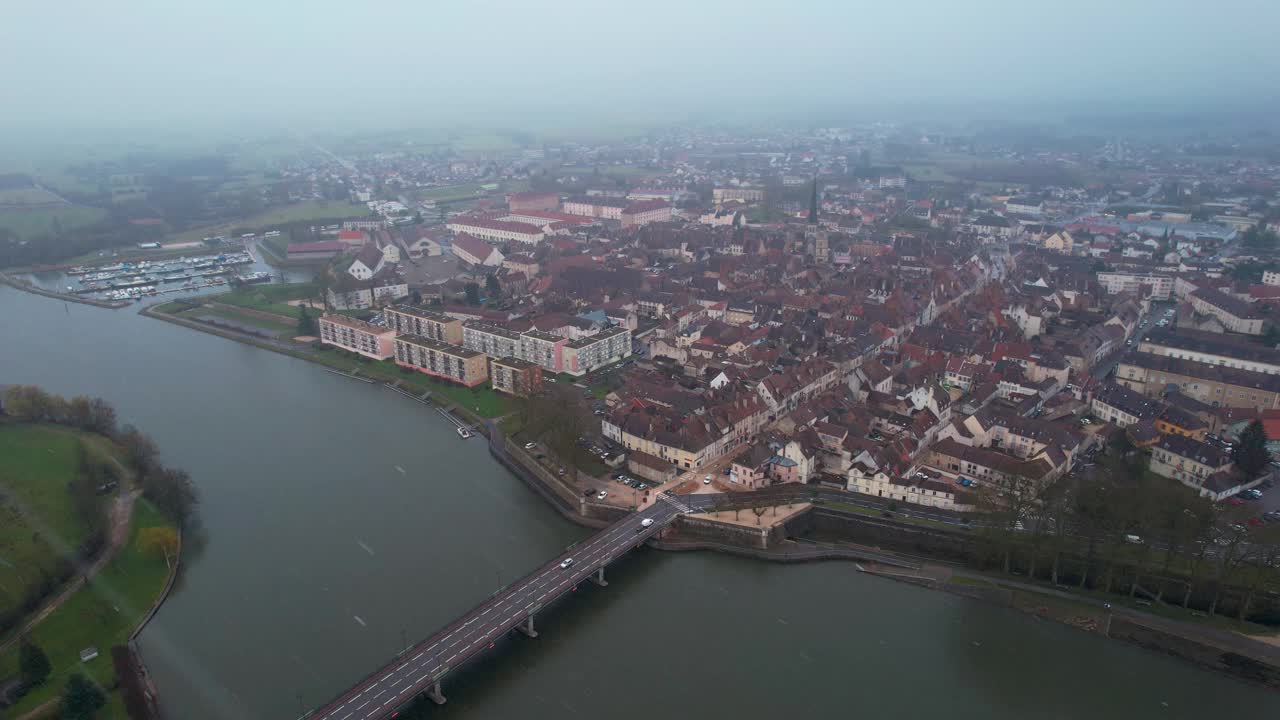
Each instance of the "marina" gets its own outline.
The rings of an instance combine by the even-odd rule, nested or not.
[[[65,291],[72,294],[85,295],[107,300],[126,301],[166,294],[192,292],[229,283],[256,284],[272,280],[270,273],[262,272],[234,274],[237,267],[254,263],[254,256],[247,251],[233,253],[179,258],[175,260],[123,262],[102,266],[78,266],[66,270],[68,283],[74,278],[76,284],[66,284]]]

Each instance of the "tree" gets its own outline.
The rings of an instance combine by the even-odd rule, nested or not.
[[[142,484],[144,495],[154,502],[164,515],[174,520],[181,528],[189,521],[199,500],[197,491],[186,472],[178,469],[159,467],[144,478]]]
[[[486,278],[485,285],[487,294],[491,300],[499,298],[501,294],[501,286],[495,274],[489,274]]]
[[[62,719],[67,720],[90,720],[105,703],[105,696],[100,689],[82,674],[76,673],[69,677],[62,697]]]
[[[158,526],[139,529],[136,543],[140,552],[149,556],[162,558],[165,562],[167,568],[172,568],[172,562],[177,557],[180,546],[180,539],[176,530],[169,527]]]
[[[317,324],[315,319],[309,312],[307,306],[303,305],[300,308],[300,313],[297,327],[297,331],[300,336],[313,336],[317,334]]]
[[[4,406],[6,413],[26,422],[38,422],[48,419],[51,405],[50,396],[37,386],[17,385],[6,390]]]
[[[125,425],[118,437],[118,441],[124,450],[126,459],[138,477],[144,477],[155,470],[159,451],[157,446],[152,438],[131,425]]]
[[[474,282],[470,282],[465,285],[465,292],[467,303],[471,305],[480,305],[480,286]]]
[[[43,650],[25,635],[20,640],[19,663],[21,679],[24,687],[29,688],[43,683],[48,677],[51,672],[51,663]]]
[[[1267,439],[1266,433],[1260,420],[1254,419],[1240,435],[1239,440],[1233,451],[1233,459],[1238,469],[1250,479],[1257,477],[1267,466],[1270,460],[1270,454],[1266,447]]]

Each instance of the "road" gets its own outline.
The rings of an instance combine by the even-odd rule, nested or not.
[[[330,704],[306,716],[311,720],[367,720],[394,717],[394,713],[434,686],[446,674],[477,654],[491,648],[493,642],[534,616],[538,610],[557,599],[630,550],[642,544],[672,521],[679,513],[695,511],[706,506],[706,501],[668,496],[642,512],[631,514],[553,559],[530,574],[510,585],[425,641],[411,648]],[[561,563],[571,557],[575,563],[567,569],[561,568]],[[654,521],[648,528],[641,524],[646,518]]]

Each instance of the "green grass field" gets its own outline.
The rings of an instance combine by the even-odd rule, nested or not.
[[[49,656],[53,670],[48,680],[22,699],[10,712],[16,717],[59,694],[68,676],[77,672],[84,673],[106,689],[114,683],[114,673],[110,653],[111,646],[122,644],[158,598],[167,580],[169,571],[162,559],[142,554],[137,547],[136,534],[143,528],[170,525],[149,502],[139,499],[134,509],[129,540],[119,553],[87,587],[83,588],[36,627],[30,636]],[[118,693],[110,693],[108,704],[97,716],[100,720],[127,720]],[[0,677],[6,677],[18,670],[18,650],[15,646],[0,656]],[[80,662],[79,652],[87,647],[96,647],[100,655],[87,663]]]
[[[77,448],[81,435],[65,428],[0,423],[0,492],[4,497],[0,504],[0,608],[12,609],[18,606],[28,589],[37,583],[42,574],[53,571],[59,557],[70,557],[88,535],[88,529],[73,507],[65,487],[77,473]],[[97,455],[100,451],[93,443],[88,448]]]
[[[250,228],[261,229],[286,223],[319,220],[334,220],[345,218],[369,216],[369,209],[363,205],[338,201],[309,201],[269,209],[253,215],[212,226],[205,226],[189,230],[172,237],[166,238],[166,242],[187,242],[198,241],[205,237],[224,234],[233,228]]]
[[[201,320],[226,321],[230,324],[249,330],[255,330],[279,336],[291,336],[296,334],[296,325],[292,325],[268,320],[232,310],[205,307],[196,309],[180,315],[197,321]]]
[[[461,184],[424,189],[415,193],[418,200],[432,200],[440,202],[446,202],[477,197],[485,192],[479,184]]]
[[[409,390],[429,391],[435,397],[445,399],[465,408],[471,412],[487,418],[497,417],[507,413],[514,408],[510,399],[494,391],[486,385],[469,388],[453,383],[438,380],[419,372],[405,372],[390,359],[377,362],[356,358],[352,354],[329,348],[313,354],[311,359],[333,368],[349,372],[358,370],[360,375],[386,381],[400,381],[401,386]]]
[[[316,296],[311,283],[291,283],[289,284],[268,284],[242,287],[227,293],[209,297],[212,301],[260,310],[294,318],[300,317],[301,312],[299,307],[287,304],[287,301]]]
[[[60,224],[64,231],[95,224],[107,216],[107,212],[100,208],[65,205],[53,207],[30,209],[0,209],[0,227],[10,229],[21,238],[30,238],[44,234],[52,234],[55,230],[55,224]]]

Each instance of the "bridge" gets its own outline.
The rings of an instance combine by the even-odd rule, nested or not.
[[[331,702],[302,716],[308,720],[380,720],[393,717],[423,694],[440,705],[446,702],[440,684],[447,675],[471,658],[492,648],[496,640],[514,629],[536,638],[535,617],[539,610],[588,580],[605,585],[604,568],[670,524],[678,514],[702,511],[714,505],[717,495],[662,496],[648,508],[619,520],[503,589],[424,641],[408,649]],[[568,568],[561,565],[570,558],[574,561]]]

